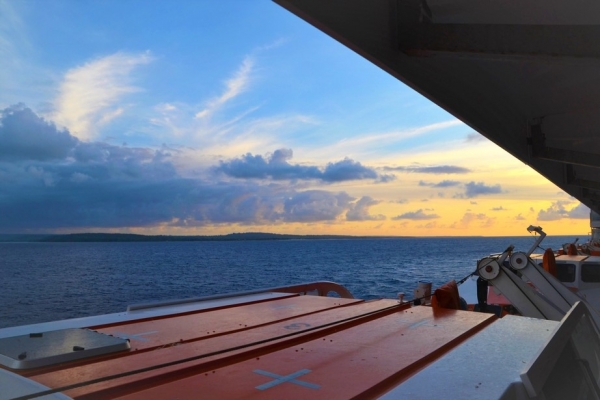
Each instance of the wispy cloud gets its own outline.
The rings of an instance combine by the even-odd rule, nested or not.
[[[1,62],[0,75],[0,107],[5,107],[17,101],[37,101],[46,94],[49,89],[46,82],[52,80],[49,73],[41,66],[37,64],[36,59],[39,55],[35,54],[35,49],[31,42],[29,30],[25,20],[21,14],[21,8],[27,8],[27,3],[5,0],[0,0],[0,58]]]
[[[463,122],[456,120],[444,121],[446,122],[435,123],[419,127],[392,131],[391,132],[377,133],[360,132],[343,139],[332,142],[328,142],[317,148],[312,148],[313,158],[318,159],[322,159],[334,154],[344,156],[365,156],[381,158],[381,153],[388,153],[392,152],[395,144],[412,138],[432,132],[462,125]]]
[[[15,62],[19,62],[15,58],[19,51],[17,50],[28,43],[24,35],[25,27],[22,20],[14,7],[16,3],[5,0],[0,0],[0,31],[0,56],[3,60],[3,66],[0,71],[5,71],[9,65],[15,66]]]
[[[256,69],[259,61],[257,54],[278,46],[280,41],[257,48],[249,55],[245,56],[236,71],[224,80],[222,92],[217,96],[193,104],[182,102],[161,103],[154,106],[149,129],[151,135],[162,140],[183,142],[197,149],[194,156],[209,157],[232,158],[239,154],[263,151],[266,147],[271,149],[290,145],[288,138],[293,142],[297,137],[293,135],[297,130],[307,126],[316,124],[314,117],[300,113],[285,112],[276,114],[256,116],[263,105],[260,101],[256,102],[252,92],[255,88],[260,93],[260,88],[253,84]]]
[[[246,56],[241,65],[232,77],[225,82],[225,89],[221,95],[208,101],[206,104],[205,108],[195,114],[195,118],[200,119],[206,119],[208,118],[231,100],[235,98],[245,91],[249,87],[251,73],[254,66],[254,59],[250,56]]]
[[[387,171],[399,171],[413,173],[440,174],[465,174],[471,172],[471,170],[467,168],[458,166],[450,165],[440,165],[436,166],[409,166],[387,167],[382,168]]]
[[[455,187],[461,185],[461,181],[445,180],[441,181],[437,183],[429,182],[427,182],[423,180],[419,181],[419,186],[425,186],[429,187],[440,188]]]
[[[132,85],[131,72],[139,66],[151,62],[152,57],[148,52],[144,53],[132,54],[119,52],[86,63],[67,72],[60,86],[58,95],[54,102],[55,108],[53,119],[60,125],[67,127],[74,135],[83,140],[90,140],[97,135],[101,126],[106,124],[123,113],[123,105],[118,103],[124,96],[141,90]]]
[[[465,124],[463,122],[457,119],[431,124],[411,129],[376,134],[366,135],[358,138],[346,139],[340,141],[336,146],[345,146],[349,147],[364,146],[373,143],[389,143],[406,139],[422,135],[427,133],[452,127]]]

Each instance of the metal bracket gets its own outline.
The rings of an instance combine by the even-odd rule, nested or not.
[[[528,144],[530,147],[532,156],[535,158],[551,161],[561,162],[569,164],[586,166],[596,168],[600,168],[600,156],[596,154],[570,150],[546,146],[546,138],[541,127],[541,123],[536,124],[530,124],[530,138],[528,138]]]

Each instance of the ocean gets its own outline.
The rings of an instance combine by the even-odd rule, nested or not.
[[[399,292],[405,292],[409,299],[419,280],[431,281],[434,288],[452,279],[458,280],[475,270],[477,260],[492,253],[500,253],[512,243],[518,251],[527,251],[535,240],[534,236],[518,237],[466,237],[329,240],[240,241],[216,242],[26,243],[0,243],[0,328],[49,321],[124,311],[128,305],[152,301],[178,299],[273,287],[322,280],[337,282],[344,285],[358,298],[396,298]],[[556,249],[563,244],[575,240],[574,236],[547,237],[541,246]]]

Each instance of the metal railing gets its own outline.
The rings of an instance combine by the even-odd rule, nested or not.
[[[347,288],[337,283],[328,281],[318,281],[313,282],[270,288],[215,295],[157,302],[129,305],[126,311],[135,311],[159,307],[172,306],[205,301],[239,297],[257,294],[274,292],[275,293],[290,293],[305,294],[317,293],[318,296],[326,296],[332,292],[337,294],[342,298],[346,298],[353,299],[354,297]]]

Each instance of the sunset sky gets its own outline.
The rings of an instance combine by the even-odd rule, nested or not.
[[[53,232],[128,232],[148,234],[208,235],[250,231],[302,234],[394,235],[409,236],[525,235],[528,224],[541,225],[548,234],[586,234],[589,230],[589,210],[483,136],[342,45],[268,0],[182,1],[71,1],[0,0],[0,223],[0,233]]]

